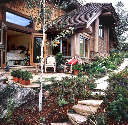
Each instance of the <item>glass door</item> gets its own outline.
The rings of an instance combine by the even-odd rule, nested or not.
[[[37,56],[41,56],[41,45],[43,38],[43,34],[35,33],[37,34],[33,33],[35,34],[32,34],[32,42],[31,47],[32,48],[31,51],[30,55],[31,53],[30,59],[31,65],[36,65],[36,63],[39,63],[39,59],[38,61]]]
[[[7,46],[6,48],[7,42],[7,35],[6,28],[4,28],[4,23],[2,22],[0,22],[0,30],[1,28],[0,33],[0,67],[5,67],[6,65],[6,61],[7,57],[6,59],[7,53],[7,49],[6,51]]]

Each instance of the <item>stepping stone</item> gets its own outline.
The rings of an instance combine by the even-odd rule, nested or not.
[[[78,104],[76,105],[75,105],[71,108],[74,109],[78,114],[85,115],[89,115],[96,112],[97,111],[97,107],[84,105]]]
[[[98,107],[103,101],[104,100],[82,100],[77,102],[79,103],[77,104],[80,104],[85,105]]]
[[[106,94],[103,92],[92,92],[91,95],[100,95],[104,96]]]
[[[69,120],[74,124],[72,125],[77,125],[85,123],[87,120],[88,119],[84,116],[77,114],[73,114],[69,113],[67,114],[69,118]]]
[[[51,123],[51,125],[72,125],[69,123],[65,122],[63,123]]]

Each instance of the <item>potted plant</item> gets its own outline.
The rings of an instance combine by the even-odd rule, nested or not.
[[[16,70],[12,70],[11,75],[12,77],[13,75],[13,80],[16,82],[18,82],[17,74]]]
[[[26,70],[27,71],[22,71],[22,84],[25,85],[29,85],[30,83],[30,78],[33,78],[31,73],[30,72]]]
[[[19,82],[19,78],[20,79],[22,74],[22,70],[21,69],[17,69],[19,70],[16,70],[17,78],[17,82]]]
[[[59,52],[60,53],[56,54],[56,58],[55,56],[56,60],[57,68],[58,72],[61,72],[61,69],[63,72],[64,68],[63,66],[64,62],[64,59],[63,54]]]
[[[81,72],[82,70],[82,65],[79,65],[77,64],[73,66],[74,74],[74,75],[78,75],[80,70]]]
[[[29,65],[30,57],[28,56],[24,58],[24,63],[25,65]]]
[[[62,64],[58,66],[58,71],[62,73],[64,72],[64,68]]]

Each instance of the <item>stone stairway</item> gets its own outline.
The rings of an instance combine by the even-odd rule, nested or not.
[[[69,120],[70,120],[73,125],[78,125],[83,124],[87,121],[87,117],[93,113],[95,113],[99,107],[99,105],[104,101],[102,100],[81,100],[83,101],[78,101],[78,104],[73,106],[72,109],[73,109],[77,112],[75,113],[68,113]]]

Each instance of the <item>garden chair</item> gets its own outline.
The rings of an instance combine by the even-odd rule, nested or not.
[[[54,68],[54,72],[56,72],[56,61],[55,56],[51,55],[50,55],[46,57],[45,60],[45,72],[48,72],[46,71],[48,67],[53,67]]]
[[[74,54],[76,55],[71,59],[66,61],[65,65],[64,66],[64,72],[71,73],[72,73],[72,69],[73,65],[78,64],[82,64],[82,61],[79,55],[78,54]]]

